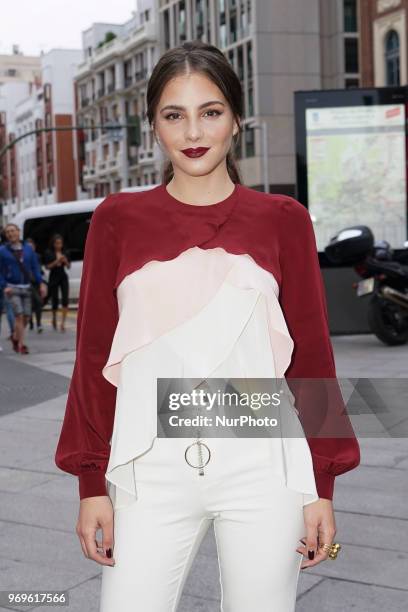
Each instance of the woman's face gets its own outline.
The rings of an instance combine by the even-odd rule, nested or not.
[[[172,162],[174,173],[178,170],[188,175],[199,176],[210,173],[221,163],[225,164],[226,157],[231,146],[233,137],[239,129],[228,103],[219,88],[207,77],[197,73],[190,74],[177,77],[168,82],[163,91],[156,110],[154,123],[155,133],[160,142],[160,146]],[[208,151],[200,157],[190,158],[182,152],[184,148],[210,147]]]
[[[62,240],[58,238],[59,239],[55,239],[54,244],[54,248],[61,251],[63,244]]]

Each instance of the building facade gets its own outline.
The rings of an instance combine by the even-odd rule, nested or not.
[[[27,56],[21,53],[17,45],[13,45],[12,54],[0,54],[0,86],[7,83],[20,82],[35,82],[39,83],[41,79],[41,64],[39,56]]]
[[[361,0],[361,31],[362,49],[361,54],[362,76],[362,87],[370,87],[400,86],[408,84],[408,32],[407,28],[408,0]]]
[[[4,192],[11,212],[27,205],[87,197],[98,197],[131,186],[156,184],[160,182],[164,159],[145,118],[147,82],[154,66],[163,52],[188,40],[202,39],[220,48],[233,66],[241,81],[244,95],[243,129],[236,151],[244,182],[253,188],[264,189],[266,156],[269,191],[295,195],[295,178],[294,91],[399,85],[407,84],[407,0],[201,0],[138,0],[138,7],[124,24],[96,23],[82,33],[82,51],[74,51],[60,80],[55,69],[52,78],[44,73],[46,60],[41,59],[43,85],[31,84],[32,91],[6,111],[0,94],[0,144],[34,126],[67,125],[74,120],[80,128],[71,140],[66,132],[33,136],[0,162]],[[140,123],[140,142],[131,140],[125,127],[110,131],[109,124],[125,126],[135,121]],[[263,133],[267,133],[267,148],[263,146]]]
[[[78,169],[83,190],[90,196],[102,195],[131,185],[145,185],[160,182],[163,163],[162,153],[156,146],[149,126],[143,121],[147,80],[155,63],[162,53],[188,40],[201,39],[219,47],[234,67],[242,83],[244,98],[243,129],[236,153],[245,183],[263,190],[264,179],[263,168],[262,126],[266,126],[267,138],[269,191],[295,194],[295,154],[293,93],[297,90],[358,87],[361,81],[360,64],[360,22],[358,0],[304,0],[300,3],[279,0],[139,0],[138,7],[131,20],[120,26],[113,24],[95,24],[83,34],[83,61],[76,76],[77,106],[78,121],[84,126],[84,153]],[[137,114],[141,120],[141,146],[128,146],[125,129],[115,135],[106,130],[89,128],[109,122],[127,123],[129,118]]]
[[[14,130],[12,119],[14,115],[15,108],[20,101],[29,95],[32,88],[32,84],[22,81],[16,81],[3,84],[0,88],[0,152],[13,142],[16,136]],[[17,173],[16,152],[15,147],[10,147],[6,153],[0,156],[0,217],[5,213],[5,200],[10,199],[16,201],[17,195]]]
[[[158,34],[158,15],[156,3],[139,0],[139,11],[134,13],[131,19],[122,25],[112,24],[95,24],[83,33],[83,62],[79,65],[75,80],[77,122],[84,127],[79,144],[81,153],[78,165],[81,189],[91,197],[101,196],[128,186],[154,184],[159,182],[157,153],[153,152],[153,136],[151,130],[141,122],[141,146],[135,146],[128,137],[126,129],[110,130],[105,127],[110,123],[128,126],[134,117],[143,118],[145,111],[145,99],[147,79],[159,57]]]
[[[78,199],[76,165],[76,139],[72,130],[31,133],[35,130],[48,127],[71,127],[74,123],[74,100],[73,77],[82,53],[78,50],[65,50],[55,49],[41,56],[41,82],[37,81],[30,83],[7,83],[1,87],[0,106],[0,138],[4,144],[20,138],[13,147],[0,160],[2,183],[3,222],[8,220],[17,213],[27,207]]]
[[[219,0],[159,0],[162,51],[193,38],[204,38],[221,49],[234,67],[241,80],[244,93],[244,110],[243,131],[237,152],[245,184],[263,190],[263,155],[261,123],[267,126],[269,191],[295,195],[295,151],[293,91],[329,88],[346,88],[360,86],[360,69],[358,55],[359,24],[358,19],[358,0],[304,0],[300,3],[286,0]]]
[[[360,35],[360,13],[359,0],[321,0],[319,8],[320,32],[321,82],[321,89],[347,89],[361,86],[361,71],[360,50],[361,46]]]

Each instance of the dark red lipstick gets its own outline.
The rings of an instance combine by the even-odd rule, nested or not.
[[[200,157],[206,153],[209,149],[210,148],[203,147],[200,147],[196,148],[190,148],[182,150],[183,153],[187,156],[192,158],[199,157]]]

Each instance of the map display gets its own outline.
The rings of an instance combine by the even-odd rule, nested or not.
[[[358,106],[306,109],[308,208],[313,220],[318,250],[322,252],[332,236],[345,227],[358,224],[368,225],[373,232],[376,240],[386,239],[395,248],[401,248],[407,237],[407,199],[405,109],[403,104]]]

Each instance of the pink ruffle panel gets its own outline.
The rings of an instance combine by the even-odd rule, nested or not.
[[[268,318],[268,329],[274,356],[276,377],[282,378],[290,363],[294,344],[289,332],[278,300],[279,294],[278,283],[272,274],[258,265],[251,256],[231,254],[222,248],[205,249],[195,246],[185,251],[173,259],[165,261],[152,260],[139,269],[125,277],[117,288],[119,319],[113,339],[109,356],[101,374],[117,388],[120,374],[120,364],[126,355],[148,344],[196,315],[213,299],[224,283],[229,283],[237,288],[258,290],[266,299]]]

